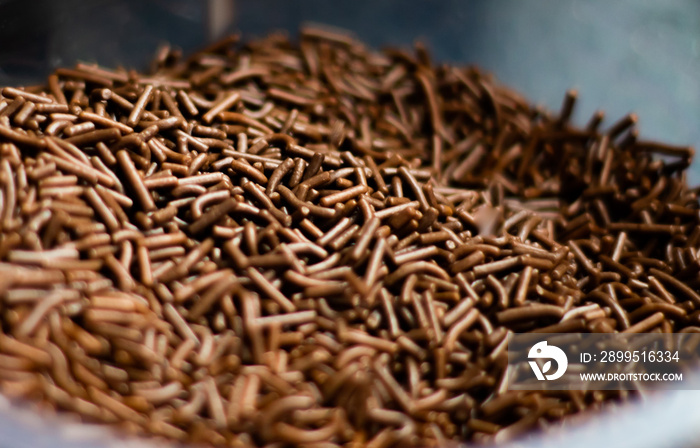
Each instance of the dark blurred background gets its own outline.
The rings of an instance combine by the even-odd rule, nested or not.
[[[52,67],[74,64],[77,60],[94,61],[111,66],[122,65],[144,69],[159,44],[167,40],[189,52],[227,31],[242,31],[245,37],[261,36],[280,28],[295,36],[300,23],[311,21],[345,27],[376,48],[387,45],[410,46],[417,38],[429,44],[437,61],[480,65],[536,102],[557,110],[566,89],[577,88],[581,97],[576,117],[581,124],[598,108],[607,111],[608,123],[633,110],[639,114],[641,136],[700,148],[700,1],[696,0],[546,0],[525,2],[517,0],[298,0],[95,0],[88,2],[73,0],[0,0],[0,85],[40,83]],[[700,184],[700,164],[695,164],[690,182]]]

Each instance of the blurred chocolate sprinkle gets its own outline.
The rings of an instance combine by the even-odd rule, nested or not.
[[[348,34],[306,27],[296,45],[280,34],[242,44],[235,35],[184,60],[174,48],[162,47],[148,75],[84,64],[56,71],[42,88],[3,88],[0,103],[0,385],[5,396],[25,398],[133,433],[183,442],[233,446],[447,446],[450,441],[503,441],[533,428],[556,424],[562,417],[630,396],[627,392],[506,392],[504,341],[509,332],[659,332],[700,331],[700,209],[696,192],[684,180],[694,150],[639,138],[633,113],[606,127],[599,112],[584,129],[570,123],[578,93],[568,91],[558,116],[535,108],[476,68],[432,65],[425,49],[372,52]]]

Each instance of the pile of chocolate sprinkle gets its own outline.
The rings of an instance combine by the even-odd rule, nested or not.
[[[568,91],[558,115],[536,108],[476,68],[434,64],[425,48],[373,52],[345,33],[304,27],[297,44],[278,33],[250,43],[229,37],[187,58],[166,45],[158,53],[148,74],[87,64],[58,69],[43,86],[3,89],[0,101],[0,390],[7,396],[42,403],[42,408],[78,413],[82,419],[173,441],[226,446],[331,447],[446,446],[453,441],[503,441],[535,428],[557,425],[563,417],[633,397],[628,391],[508,391],[506,335],[525,332],[700,332],[700,237],[698,191],[685,185],[693,149],[639,139],[633,113],[606,127],[599,112],[582,128],[570,123],[577,93]]]

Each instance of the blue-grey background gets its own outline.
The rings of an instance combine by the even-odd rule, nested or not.
[[[0,0],[0,85],[21,85],[41,82],[53,68],[82,60],[144,69],[159,44],[168,40],[188,53],[203,45],[213,35],[211,19],[221,19],[218,7],[230,1],[234,4],[228,31],[241,30],[246,38],[284,28],[293,36],[302,22],[311,21],[346,27],[373,46],[393,45],[410,46],[417,38],[429,44],[436,61],[480,65],[536,102],[556,111],[567,88],[578,88],[580,100],[575,119],[583,124],[596,109],[605,109],[609,123],[632,110],[639,114],[641,136],[679,144],[689,144],[700,150],[700,0],[298,0],[31,0]],[[638,448],[697,446],[700,434],[700,394],[693,390],[649,398],[643,405],[613,409],[582,426],[566,427],[559,437],[549,435],[530,446],[626,446]],[[98,446],[124,446],[87,435],[81,442],[67,441],[66,430],[37,421],[33,413],[23,416],[0,399],[0,448]],[[700,184],[700,163],[696,162],[689,176],[691,184]]]

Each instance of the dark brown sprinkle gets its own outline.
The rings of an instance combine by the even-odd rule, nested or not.
[[[546,397],[538,392],[505,392],[502,356],[508,332],[608,332],[693,331],[700,296],[697,292],[700,242],[698,190],[686,187],[682,171],[689,165],[693,149],[640,139],[632,113],[602,131],[603,113],[596,113],[584,130],[572,123],[576,91],[567,92],[558,116],[537,109],[477,69],[433,65],[425,48],[371,52],[350,35],[330,29],[304,28],[298,47],[279,34],[241,46],[234,35],[184,60],[167,45],[158,53],[149,76],[84,64],[57,70],[43,87],[1,89],[0,115],[0,390],[10,395],[47,400],[49,406],[80,414],[85,420],[120,424],[131,432],[198,444],[247,446],[446,445],[452,442],[502,440],[613,396],[569,393]]]

